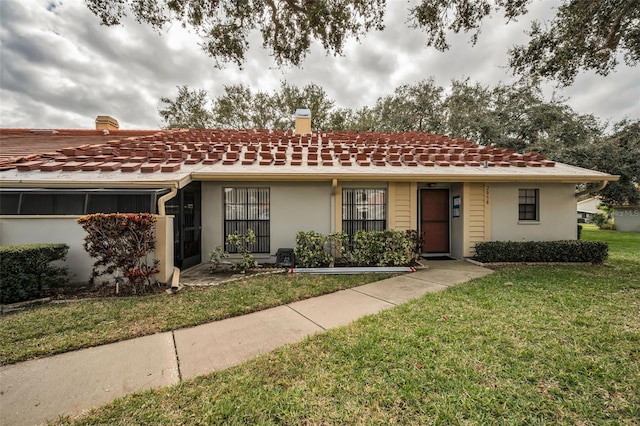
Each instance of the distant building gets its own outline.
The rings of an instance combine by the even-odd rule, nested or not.
[[[599,208],[602,203],[601,199],[598,197],[593,197],[577,202],[577,217],[579,222],[586,223],[591,223],[594,215],[599,214],[605,214],[607,213]]]

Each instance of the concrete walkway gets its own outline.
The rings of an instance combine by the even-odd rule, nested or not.
[[[185,379],[230,367],[286,344],[299,341],[307,336],[349,323],[363,316],[375,313],[416,298],[426,293],[438,291],[467,280],[489,274],[490,270],[464,262],[452,261],[428,261],[429,269],[246,315],[190,328],[167,332],[7,366],[0,367],[0,425],[35,425],[63,414],[73,415],[131,393],[151,388],[173,385]]]

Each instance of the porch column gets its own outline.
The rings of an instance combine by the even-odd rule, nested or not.
[[[342,185],[340,181],[335,178],[332,183],[332,187],[334,203],[333,210],[333,228],[332,232],[342,232]]]

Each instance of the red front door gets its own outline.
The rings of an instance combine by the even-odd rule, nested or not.
[[[421,231],[423,239],[423,253],[449,253],[450,249],[449,244],[449,189],[426,189],[421,191]]]

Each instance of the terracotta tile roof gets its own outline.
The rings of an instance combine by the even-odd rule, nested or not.
[[[286,166],[351,167],[369,168],[384,167],[406,167],[523,168],[554,167],[556,163],[537,153],[519,154],[510,149],[478,145],[468,141],[419,132],[394,133],[360,132],[317,132],[309,135],[297,136],[290,131],[246,131],[211,129],[195,130],[113,131],[103,136],[102,131],[60,130],[55,133],[35,133],[26,129],[1,129],[0,136],[1,149],[0,170],[15,169],[22,171],[97,171],[119,173],[177,172],[183,165],[224,166],[242,165],[253,168]]]
[[[62,153],[66,155],[76,153],[68,148],[83,145],[101,145],[112,140],[120,140],[131,137],[141,137],[155,134],[160,130],[110,130],[106,132],[102,130],[82,129],[36,129],[14,128],[0,128],[0,170],[15,167],[16,164],[30,161],[34,159],[48,159],[59,156],[63,147],[68,149]]]

